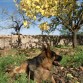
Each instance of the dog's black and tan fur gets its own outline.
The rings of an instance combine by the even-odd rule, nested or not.
[[[36,81],[37,83],[41,83],[43,79],[44,81],[48,80],[51,80],[52,83],[55,83],[55,79],[54,81],[53,77],[51,73],[51,69],[55,61],[59,62],[60,60],[61,62],[62,57],[61,56],[56,54],[54,51],[50,50],[50,48],[48,45],[47,49],[44,45],[43,47],[43,51],[41,52],[42,53],[37,56],[31,59],[26,60],[20,67],[17,67],[12,70],[11,75],[13,76],[18,73],[25,73],[26,72],[29,78]]]

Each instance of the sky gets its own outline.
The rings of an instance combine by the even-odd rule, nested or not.
[[[14,0],[0,0],[0,9],[6,9],[10,14],[15,11],[17,11],[17,9],[13,1]],[[36,26],[32,26],[28,29],[24,28],[21,29],[21,34],[26,35],[40,35],[41,34],[41,30]],[[10,21],[9,20],[5,20],[6,18],[6,16],[4,15],[0,15],[0,25],[5,27],[9,24],[5,21]],[[0,29],[0,34],[4,35],[3,34],[9,35],[7,34],[12,34],[10,33],[14,31],[12,29],[10,30],[6,29],[8,30],[2,29]],[[50,34],[52,35],[59,35],[61,33],[59,31],[55,30],[55,31]],[[1,14],[1,11],[0,13]]]
[[[13,12],[17,11],[17,9],[14,2],[12,1],[14,0],[0,0],[0,26],[2,26],[7,27],[9,23],[10,24],[11,23],[10,20],[6,20],[7,18],[8,17],[3,14],[2,16],[1,12],[1,9],[4,9],[8,11],[8,13],[12,14]],[[41,30],[36,26],[34,26],[32,25],[29,29],[23,28],[22,28],[20,32],[22,33],[20,34],[27,35],[40,35],[41,34]],[[14,32],[14,30],[13,29],[7,30],[9,29],[5,30],[7,29],[1,29],[0,27],[0,34],[7,34],[7,35],[12,33],[10,32]],[[57,30],[55,30],[55,31],[50,34],[52,35],[60,35],[60,32]],[[83,0],[77,0],[79,1],[83,1]],[[58,26],[59,29],[61,26]]]

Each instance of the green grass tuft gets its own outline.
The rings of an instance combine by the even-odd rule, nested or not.
[[[78,67],[82,65],[83,65],[83,49],[78,47],[78,48],[75,49],[75,54],[71,56],[72,55],[63,55],[63,58],[61,62],[61,65],[65,66],[74,67]]]

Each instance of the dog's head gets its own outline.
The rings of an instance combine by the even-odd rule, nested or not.
[[[57,53],[56,53],[53,51],[51,51],[51,56],[53,60],[53,65],[57,66],[61,65],[58,63],[62,60],[62,56]]]
[[[46,57],[50,59],[51,59],[51,60],[54,66],[55,65],[59,65],[59,63],[62,59],[62,56],[57,53],[53,52],[55,51],[50,50],[50,46],[48,44],[47,47],[43,45],[43,52],[44,52]]]

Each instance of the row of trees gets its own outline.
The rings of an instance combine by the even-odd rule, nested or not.
[[[42,30],[42,32],[45,32],[49,34],[50,33],[56,29],[58,25],[61,25],[62,28],[60,29],[65,32],[65,31],[69,32],[72,36],[73,48],[75,48],[77,44],[77,35],[78,31],[82,28],[83,22],[83,2],[75,0],[16,0],[14,1],[17,6],[18,10],[20,16],[17,15],[17,19],[16,16],[12,15],[9,15],[11,19],[12,23],[12,24],[13,25],[9,26],[15,30],[17,35],[18,35],[18,42],[20,42],[20,31],[22,27],[28,27],[28,29],[30,24],[32,24],[30,23],[35,24],[35,21],[38,21],[42,23],[39,26],[40,30]],[[43,23],[41,22],[43,19],[44,18],[49,20],[52,22],[48,23],[47,21],[43,21]]]
[[[82,2],[79,0],[33,0],[35,1],[27,0],[21,0],[19,4],[20,9],[25,12],[26,15],[30,18],[34,20],[34,17],[36,21],[37,19],[37,17],[41,15],[42,17],[43,19],[43,17],[52,18],[51,21],[51,23],[49,24],[45,24],[44,22],[42,26],[42,24],[39,26],[43,27],[41,28],[49,26],[50,28],[49,27],[48,32],[51,28],[51,30],[55,30],[56,26],[60,25],[61,24],[63,29],[64,26],[65,28],[66,29],[71,32],[72,36],[73,48],[75,48],[77,44],[77,33],[81,28],[83,24],[83,2]]]
[[[59,11],[58,9],[59,15],[57,17],[52,20],[53,26],[57,23],[60,24],[70,32],[71,32],[72,36],[73,48],[76,47],[77,43],[77,33],[81,28],[83,24],[83,4],[82,3],[78,4],[80,3],[75,0],[71,0],[73,1],[68,1],[67,4],[63,4],[63,6],[61,3],[60,7]]]

